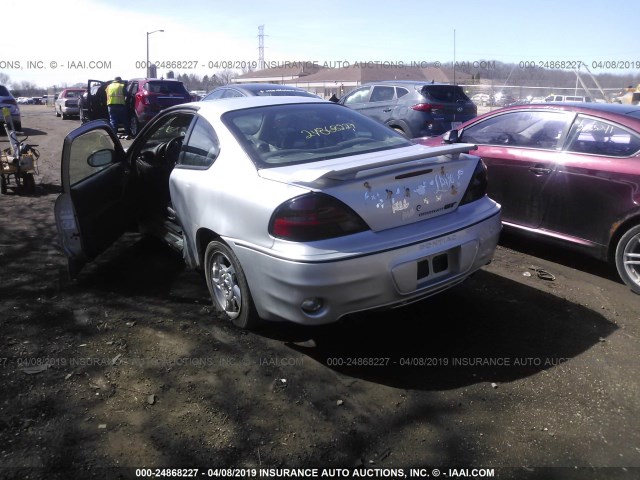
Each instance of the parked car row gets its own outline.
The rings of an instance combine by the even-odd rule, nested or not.
[[[503,223],[507,228],[543,240],[552,241],[615,264],[622,280],[636,293],[640,293],[640,107],[623,105],[592,103],[558,103],[554,104],[533,104],[509,107],[491,112],[471,120],[442,136],[418,139],[420,144],[435,146],[450,143],[472,143],[478,146],[477,154],[486,162],[490,179],[488,193],[503,206]]]
[[[18,97],[16,100],[19,105],[41,105],[44,103],[42,97]]]

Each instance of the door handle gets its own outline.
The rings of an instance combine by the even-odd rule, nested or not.
[[[383,112],[387,113],[392,111],[392,109],[390,108],[385,108],[387,109],[383,109]]]
[[[549,168],[540,167],[534,166],[536,167],[531,167],[530,166],[529,171],[538,176],[540,176],[546,174],[550,174],[552,170]]]

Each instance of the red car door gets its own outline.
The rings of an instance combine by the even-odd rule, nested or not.
[[[489,175],[489,195],[503,206],[503,222],[530,228],[537,228],[541,225],[549,204],[545,191],[556,173],[558,153],[570,124],[573,115],[559,112],[537,111],[508,112],[491,117],[465,128],[460,135],[460,141],[467,143],[474,143],[478,145],[477,153],[487,164]]]

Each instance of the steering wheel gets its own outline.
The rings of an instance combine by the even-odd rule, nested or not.
[[[495,142],[499,144],[509,145],[514,143],[514,139],[510,134],[506,133],[501,133],[496,137]]]
[[[163,163],[168,165],[172,167],[177,163],[179,155],[181,150],[184,137],[182,136],[178,136],[161,145],[158,151],[158,159]]]

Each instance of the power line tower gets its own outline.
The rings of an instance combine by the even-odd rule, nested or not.
[[[264,25],[260,25],[259,28],[259,36],[258,34],[259,44],[258,48],[259,52],[259,63],[258,61],[259,70],[263,70],[265,68],[264,53]]]

